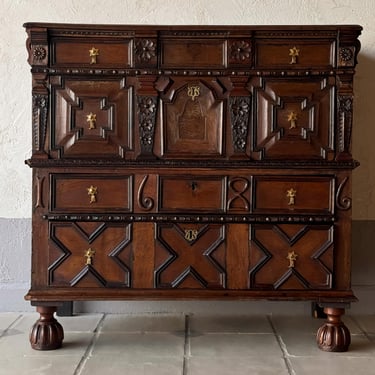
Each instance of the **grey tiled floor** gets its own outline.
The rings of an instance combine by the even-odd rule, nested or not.
[[[116,375],[228,375],[232,374],[271,375],[308,375],[313,374],[368,375],[375,374],[375,315],[357,316],[345,316],[344,319],[352,334],[352,343],[347,353],[328,353],[320,351],[315,345],[315,333],[323,321],[300,315],[291,317],[279,315],[220,316],[151,314],[145,315],[121,315],[89,314],[58,318],[65,331],[65,337],[62,349],[51,351],[36,351],[31,349],[28,340],[29,329],[37,318],[38,314],[0,313],[0,375],[89,375],[101,374]]]

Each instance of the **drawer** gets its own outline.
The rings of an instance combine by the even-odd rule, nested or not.
[[[97,67],[113,68],[118,67],[126,68],[132,66],[132,55],[131,50],[132,44],[132,40],[118,40],[114,41],[110,40],[104,42],[95,40],[84,40],[80,41],[75,39],[73,40],[57,40],[53,43],[52,48],[53,53],[52,64],[54,66],[68,66],[91,67],[94,69]]]
[[[280,177],[274,176],[254,176],[253,195],[253,213],[286,213],[325,214],[333,214],[334,206],[334,179],[330,176],[325,177],[305,176],[285,176]]]
[[[225,39],[208,38],[206,39],[193,38],[189,40],[177,39],[162,39],[161,44],[161,68],[189,68],[222,69],[227,67],[227,43]]]
[[[261,224],[250,226],[250,259],[249,288],[254,289],[274,290],[331,289],[334,270],[334,227],[330,225],[308,225],[282,224],[276,225]]]
[[[114,287],[119,288],[131,286],[132,272],[132,224],[120,223],[90,222],[54,222],[49,224],[48,285],[55,286],[96,288],[105,287]]]
[[[225,244],[226,230],[225,225],[215,224],[210,225],[204,224],[188,223],[178,223],[174,224],[160,224],[156,225],[156,235],[157,243],[155,247],[155,261],[154,284],[155,288],[208,289],[206,288],[218,289],[222,289],[226,287],[226,251]]]
[[[199,176],[160,176],[159,181],[159,212],[174,212],[178,211],[193,212],[201,212],[205,211],[216,212],[224,212],[225,208],[226,177],[220,176],[211,176],[207,177]]]
[[[319,40],[308,42],[296,39],[297,40],[290,39],[288,40],[273,41],[259,40],[256,43],[255,64],[256,68],[296,68],[294,69],[305,68],[322,67],[331,68],[335,66],[335,45],[334,41],[326,40]]]
[[[51,176],[51,211],[80,212],[94,212],[106,210],[111,211],[132,212],[132,177],[128,175],[116,176],[115,177],[103,174],[87,175],[55,174]]]

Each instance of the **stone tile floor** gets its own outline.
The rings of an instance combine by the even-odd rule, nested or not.
[[[323,321],[309,316],[261,315],[237,316],[226,316],[149,314],[145,315],[83,314],[70,317],[57,317],[66,332],[62,348],[54,351],[36,351],[30,348],[28,340],[28,331],[39,315],[32,313],[0,313],[0,375],[91,375],[100,374],[117,375],[223,375],[240,374],[263,375],[308,375],[313,374],[368,375],[375,374],[375,315],[347,315],[344,319],[352,334],[352,343],[347,353],[329,353],[320,351],[315,344],[315,333]]]

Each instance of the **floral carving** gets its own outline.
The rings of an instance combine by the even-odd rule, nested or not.
[[[354,65],[354,47],[343,47],[339,49],[339,62],[341,66]]]
[[[141,39],[136,42],[135,47],[135,54],[137,59],[142,62],[149,62],[152,58],[156,56],[156,44],[153,40],[145,39]]]
[[[47,125],[48,103],[48,96],[40,94],[34,94],[32,98],[33,132],[33,143],[35,151],[42,151],[44,144],[46,136]]]
[[[246,148],[247,140],[248,128],[250,109],[250,97],[230,97],[230,106],[231,120],[233,145],[235,152],[244,152]]]
[[[236,60],[243,61],[250,58],[251,51],[251,47],[249,42],[244,41],[236,41],[232,43],[231,47],[230,58]]]
[[[143,154],[144,153],[150,154],[152,153],[154,138],[154,133],[156,117],[156,105],[157,97],[142,96],[138,96],[138,102],[139,124],[141,150]]]
[[[44,47],[40,46],[36,46],[33,50],[33,57],[35,60],[40,61],[44,60],[47,54],[46,49]]]

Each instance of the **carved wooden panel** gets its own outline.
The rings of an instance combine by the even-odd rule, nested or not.
[[[253,119],[257,127],[253,129],[253,151],[252,156],[256,159],[295,158],[332,160],[334,156],[334,136],[333,138],[335,112],[334,87],[335,80],[331,77],[314,79],[296,78],[292,79],[260,78],[251,79],[251,88],[254,99],[254,105],[257,110]]]
[[[332,288],[333,269],[334,263],[333,253],[334,249],[333,226],[325,225],[300,225],[286,224],[270,225],[264,224],[251,226],[250,231],[250,261],[249,284],[250,288],[261,289],[326,289]]]
[[[156,234],[157,244],[155,250],[155,288],[191,288],[196,289],[215,288],[226,288],[225,257],[225,248],[224,244],[225,236],[225,226],[221,225],[206,225],[193,223],[191,224],[163,224],[156,225]]]
[[[186,79],[181,77],[172,80],[168,78],[160,79],[157,83],[157,87],[161,91],[162,107],[162,128],[163,136],[161,156],[166,157],[182,158],[191,157],[219,157],[223,155],[223,141],[225,125],[223,99],[230,88],[230,84],[227,79],[220,80],[215,78],[209,79]]]
[[[100,287],[131,287],[132,256],[131,237],[131,224],[95,222],[55,222],[50,224],[49,231],[49,260],[48,275],[49,285],[54,286],[87,287],[91,288]]]
[[[127,87],[124,79],[118,78],[105,80],[97,79],[84,80],[66,79],[54,77],[52,81],[53,101],[51,132],[52,150],[58,150],[59,157],[78,157],[82,158],[95,157],[125,157],[125,152],[133,148],[133,143],[131,127],[132,111],[132,89]]]

